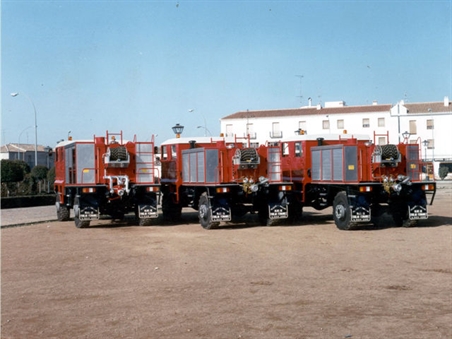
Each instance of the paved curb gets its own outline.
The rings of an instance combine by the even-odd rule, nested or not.
[[[1,225],[1,229],[12,228],[25,226],[29,226],[50,222],[54,222],[58,220],[56,219],[51,219],[49,220],[42,220],[30,222],[26,222],[20,223],[15,224]]]

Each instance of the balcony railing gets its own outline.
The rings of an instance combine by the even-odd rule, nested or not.
[[[282,138],[283,136],[283,135],[282,131],[278,131],[280,132],[270,132],[269,135],[270,133],[270,138]]]
[[[250,139],[257,139],[257,133],[249,133],[243,133],[243,137],[247,138],[248,136],[248,134],[249,134]]]

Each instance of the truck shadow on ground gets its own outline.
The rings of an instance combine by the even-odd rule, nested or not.
[[[260,223],[257,214],[248,214],[241,218],[235,222],[221,222],[218,229],[239,229],[259,227],[300,227],[323,225],[330,225],[336,228],[332,215],[314,211],[304,212],[301,219],[296,221],[288,220],[275,220],[272,226],[265,226]],[[107,218],[92,222],[89,228],[113,228],[136,227],[176,227],[186,225],[200,225],[197,212],[196,211],[183,213],[180,219],[172,221],[167,220],[161,215],[157,218],[152,220],[151,225],[139,226],[136,218],[132,215],[126,215],[124,219],[120,220],[113,220]],[[407,228],[414,227],[421,228],[447,226],[452,226],[452,217],[446,216],[432,216],[425,220],[413,221],[405,223],[403,227]],[[378,223],[357,224],[351,231],[371,231],[382,230],[392,228],[397,228],[391,216],[386,214],[380,217]]]

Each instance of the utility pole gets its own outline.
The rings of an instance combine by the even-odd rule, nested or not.
[[[300,104],[302,104],[302,97],[303,99],[302,92],[302,78],[305,76],[301,75],[296,75],[296,78],[297,76],[300,80],[300,95],[296,97],[299,97],[300,99]]]

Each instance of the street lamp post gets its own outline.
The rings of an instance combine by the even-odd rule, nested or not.
[[[18,142],[18,150],[17,154],[18,152],[17,156],[18,160],[21,160],[19,156],[20,151],[19,150],[21,143],[20,144],[21,136],[25,131],[31,127],[32,127],[34,126],[29,126],[27,127],[23,130],[21,132],[19,135]],[[22,156],[22,160],[24,160],[23,158]]]
[[[411,134],[411,133],[408,132],[408,131],[404,131],[406,132],[402,133],[402,136],[404,140],[405,141],[403,142],[408,144],[409,142],[409,140],[408,140]]]
[[[37,149],[37,113],[36,108],[34,103],[29,96],[25,94],[22,92],[23,95],[28,98],[28,99],[32,105],[34,110],[34,118],[35,136],[35,166],[39,165],[38,164]],[[11,93],[11,96],[14,97],[18,96],[20,94],[17,92],[15,93]]]
[[[201,113],[202,117],[203,117],[204,125],[204,136],[207,136],[207,133],[208,129],[207,129],[205,116]],[[189,109],[190,114],[191,113],[194,112],[194,109]],[[199,128],[200,128],[200,126],[196,127]],[[209,134],[211,134],[210,132],[209,130]]]
[[[424,161],[428,160],[427,159],[427,147],[429,143],[428,140],[425,140],[422,142],[424,146]]]
[[[52,153],[52,148],[49,146],[45,147],[45,148],[47,160],[47,167],[50,171],[50,157]],[[47,180],[47,193],[49,193],[50,189],[50,184],[48,178]]]
[[[203,128],[205,131],[205,135],[206,137],[206,133],[207,131],[210,135],[211,136],[212,136],[211,132],[204,126],[197,126],[198,130],[199,128]]]

